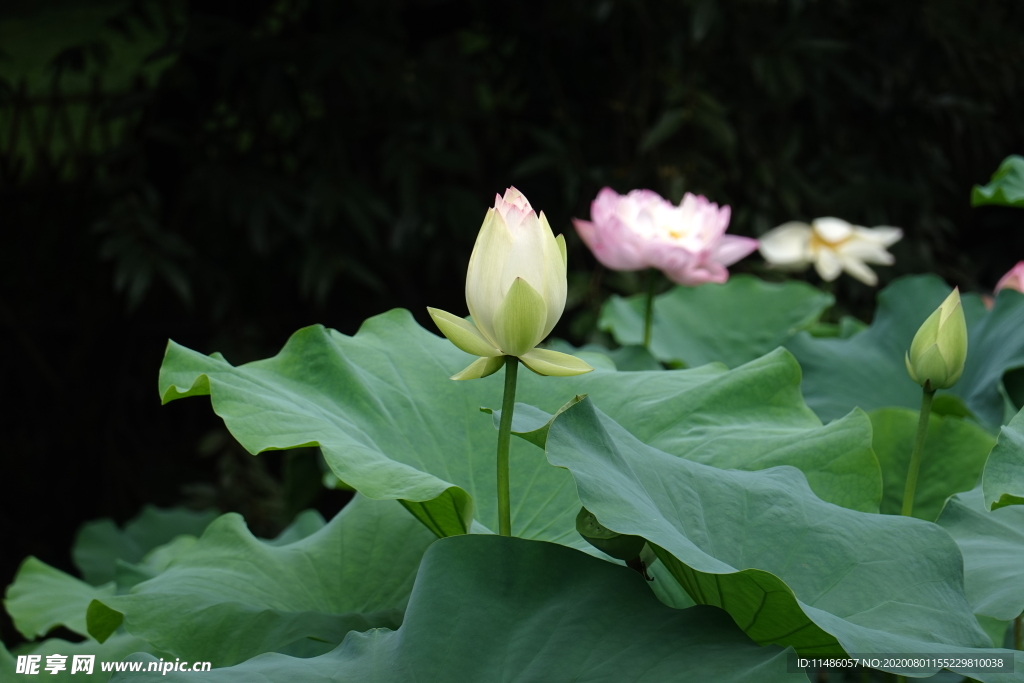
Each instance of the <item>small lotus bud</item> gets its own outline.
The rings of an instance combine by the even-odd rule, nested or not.
[[[911,378],[927,390],[933,391],[952,387],[963,373],[967,353],[968,343],[966,323],[958,289],[955,288],[942,304],[925,320],[914,337],[911,347],[905,358],[906,366]]]

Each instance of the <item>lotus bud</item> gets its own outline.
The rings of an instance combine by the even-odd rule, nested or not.
[[[496,196],[495,206],[488,210],[477,238],[469,263],[466,281],[466,299],[472,322],[438,309],[428,308],[428,312],[442,333],[459,348],[480,358],[451,379],[476,379],[494,373],[503,366],[505,356],[517,356],[525,365],[538,374],[564,376],[581,374],[593,370],[588,364],[568,354],[536,348],[550,333],[563,313],[567,290],[567,258],[565,242],[562,236],[555,237],[542,211],[538,216],[524,196],[514,188],[509,188],[503,196]]]
[[[646,560],[648,553],[645,553],[646,541],[643,537],[617,533],[602,526],[595,516],[584,507],[579,512],[576,518],[576,530],[590,544],[611,557],[625,561],[628,566],[641,574],[649,581],[653,580],[646,571],[648,564]]]
[[[956,287],[952,292],[921,326],[915,336],[905,359],[907,370],[913,380],[929,391],[948,388],[954,385],[962,375],[967,353],[968,343],[966,323],[958,289]]]

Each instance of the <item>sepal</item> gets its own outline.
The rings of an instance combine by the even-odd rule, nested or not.
[[[486,340],[473,323],[445,311],[439,309],[428,307],[428,312],[434,322],[445,337],[461,350],[476,356],[491,357],[503,355],[495,348]]]
[[[523,278],[517,277],[513,282],[498,310],[493,322],[495,339],[501,346],[502,351],[510,355],[520,356],[534,347],[543,338],[547,315],[547,306],[542,295]]]
[[[593,367],[575,356],[547,349],[535,349],[520,356],[520,360],[531,370],[537,374],[551,376],[573,376],[582,374],[592,371]]]
[[[450,379],[455,380],[467,380],[483,378],[493,374],[503,367],[505,360],[505,356],[496,356],[479,358],[460,372],[452,376]]]

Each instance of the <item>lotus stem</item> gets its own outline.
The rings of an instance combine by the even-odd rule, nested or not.
[[[511,537],[510,490],[509,459],[512,421],[514,409],[518,367],[519,359],[515,356],[506,356],[504,390],[498,438],[497,453],[497,491],[499,522],[499,535]]]
[[[1024,633],[1022,633],[1022,618],[1024,615],[1019,615],[1014,619],[1013,626],[1013,634],[1014,650],[1024,650]]]
[[[653,317],[653,309],[656,280],[656,272],[653,268],[648,271],[648,286],[645,304],[645,311],[643,341],[643,346],[649,349],[651,340]]]
[[[908,470],[902,505],[902,515],[909,517],[912,513],[915,493],[918,476],[923,456],[924,444],[927,435],[930,413],[935,390],[931,389],[930,383],[926,381],[922,394],[922,402],[915,442]]]

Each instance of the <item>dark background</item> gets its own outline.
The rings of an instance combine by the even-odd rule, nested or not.
[[[7,0],[0,12],[0,51],[0,312],[4,449],[0,471],[0,585],[6,585],[28,553],[71,572],[69,547],[80,523],[103,515],[126,521],[145,503],[207,505],[243,512],[256,532],[272,536],[300,506],[314,504],[329,516],[345,498],[315,490],[317,467],[312,453],[248,455],[235,446],[203,399],[158,406],[156,375],[167,338],[238,363],[270,355],[300,326],[321,322],[351,335],[365,317],[402,305],[426,324],[425,305],[464,312],[463,280],[473,239],[494,194],[515,183],[570,241],[570,301],[557,334],[579,343],[593,337],[597,310],[608,293],[636,291],[634,275],[603,272],[580,244],[568,221],[589,215],[589,202],[601,187],[654,189],[677,201],[688,190],[733,207],[732,232],[756,236],[786,220],[835,215],[863,225],[894,224],[906,230],[894,268],[882,268],[883,284],[898,274],[933,271],[968,290],[985,291],[1024,254],[1024,232],[1013,210],[969,208],[970,187],[985,182],[1005,155],[1024,152],[1024,6],[1016,0],[788,1],[748,0],[558,0],[502,3],[491,0],[226,0],[114,2]],[[869,319],[875,291],[844,276],[835,285],[841,308]],[[19,640],[4,613],[0,635],[10,646]],[[732,270],[760,271],[756,255]],[[24,68],[27,49],[38,68]]]

